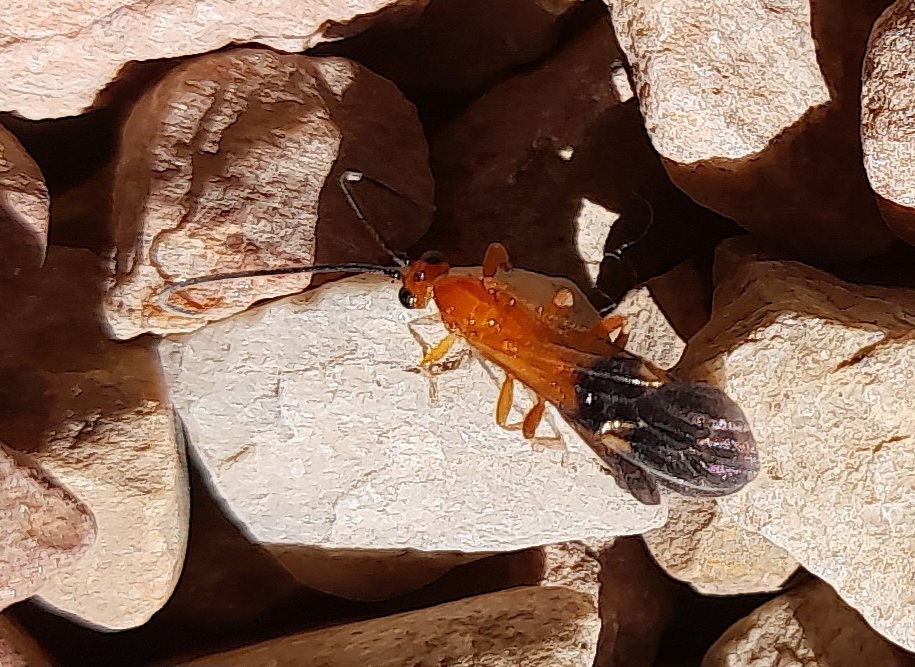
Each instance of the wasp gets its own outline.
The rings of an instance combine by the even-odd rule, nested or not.
[[[756,446],[748,421],[738,405],[719,388],[708,383],[677,379],[666,371],[626,350],[628,331],[625,320],[617,315],[595,316],[593,324],[584,327],[571,313],[581,306],[570,288],[560,286],[544,304],[527,298],[507,280],[514,271],[505,246],[493,242],[486,251],[481,267],[451,267],[439,253],[427,253],[417,260],[407,263],[389,250],[399,267],[352,264],[290,267],[204,276],[172,284],[160,294],[163,306],[186,315],[195,313],[167,304],[163,298],[189,287],[216,280],[307,272],[376,272],[401,280],[398,296],[402,307],[418,310],[433,301],[448,335],[425,350],[419,366],[427,368],[444,358],[457,340],[462,339],[483,358],[501,368],[505,374],[494,410],[496,423],[507,429],[516,381],[529,388],[537,398],[521,422],[522,436],[532,440],[548,403],[553,405],[581,436],[620,485],[644,503],[659,503],[658,484],[687,496],[712,497],[735,493],[754,478],[759,470]],[[340,181],[347,199],[360,221],[367,222],[347,185],[364,177],[360,172],[345,172]]]

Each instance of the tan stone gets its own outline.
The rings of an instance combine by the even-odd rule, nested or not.
[[[915,599],[915,578],[910,554],[915,550],[915,531],[909,524],[915,504],[915,348],[910,332],[915,318],[915,292],[910,290],[853,285],[799,263],[745,257],[741,266],[738,255],[727,242],[719,252],[727,275],[717,287],[711,322],[689,342],[682,365],[698,375],[713,376],[745,412],[758,442],[762,470],[758,478],[737,495],[717,500],[723,518],[757,533],[782,548],[807,569],[827,582],[878,631],[904,647],[915,648],[915,617],[909,612]]]
[[[229,0],[214,0],[204,5],[190,0],[161,3],[125,3],[118,0],[84,0],[64,3],[22,3],[0,16],[0,32],[4,37],[0,54],[0,107],[32,119],[77,115],[88,108],[126,62],[170,58],[213,51],[233,43],[256,42],[285,51],[302,51],[325,39],[328,28],[339,34],[344,23],[393,5],[410,6],[416,2],[396,3],[384,0],[308,3],[268,0],[245,6]]]
[[[56,665],[31,636],[6,614],[0,614],[0,664],[4,667],[52,667]]]
[[[619,41],[631,67],[646,125],[656,150],[667,158],[682,165],[719,158],[739,159],[760,152],[782,131],[799,121],[810,109],[829,101],[829,92],[818,65],[811,29],[809,4],[800,0],[785,0],[776,7],[755,1],[711,3],[685,0],[675,3],[658,3],[647,0],[623,1],[606,0]]]
[[[798,255],[823,261],[849,261],[875,255],[888,248],[894,239],[881,219],[862,166],[859,133],[859,64],[878,3],[819,3],[817,20],[811,23],[811,5],[805,0],[787,0],[775,4],[755,1],[709,3],[690,0],[675,3],[640,0],[626,2],[607,0],[618,37],[631,67],[647,129],[673,181],[696,202],[729,217],[751,232],[774,240]]]
[[[119,344],[106,339],[97,316],[103,278],[100,259],[87,250],[52,248],[43,269],[25,272],[0,284],[0,299],[6,306],[0,315],[0,376],[4,378],[0,398],[4,418],[0,422],[0,438],[16,449],[27,449],[41,467],[89,508],[97,524],[97,540],[77,562],[59,569],[40,590],[42,600],[88,623],[107,628],[129,628],[144,623],[169,597],[179,575],[187,533],[187,485],[183,454],[176,442],[173,415],[166,399],[154,348],[148,339]]]
[[[644,539],[652,555],[668,574],[689,584],[701,593],[709,595],[734,595],[778,590],[799,565],[789,554],[760,535],[737,524],[720,510],[717,501],[676,496],[669,499],[669,519],[663,527],[645,533]]]
[[[204,276],[262,269],[353,261],[392,262],[373,234],[397,249],[413,243],[427,228],[432,187],[425,142],[414,108],[391,84],[356,63],[342,59],[283,55],[264,49],[239,49],[201,57],[172,70],[134,106],[122,132],[122,146],[116,167],[113,206],[116,254],[111,287],[105,301],[106,318],[116,338],[129,338],[150,330],[161,333],[189,330],[241,310],[261,299],[300,291],[310,283],[310,274],[225,280],[163,294],[163,290],[175,283]],[[354,186],[374,231],[367,230],[349,208],[337,180],[344,169],[357,169],[397,190],[400,195],[366,182]]]
[[[432,378],[416,371],[421,351],[406,325],[432,311],[407,311],[398,305],[396,283],[373,276],[361,276],[326,285],[304,295],[283,299],[160,344],[171,398],[188,428],[191,443],[215,490],[252,538],[265,545],[307,545],[328,548],[416,549],[479,552],[514,549],[563,541],[596,539],[641,532],[664,522],[663,506],[645,507],[619,488],[569,426],[550,408],[537,436],[561,436],[567,449],[535,448],[518,433],[497,427],[493,414],[499,386],[498,372],[472,358]],[[441,323],[413,324],[418,335],[432,344],[445,335]],[[527,390],[516,389],[516,409],[531,405]],[[456,362],[464,356],[460,346],[447,358]],[[522,413],[513,409],[509,422],[519,421]],[[542,289],[552,297],[555,282]]]
[[[813,581],[772,600],[732,626],[709,650],[703,658],[702,667],[754,667],[758,665],[820,667],[911,667],[914,659],[882,637],[866,624],[859,614],[845,604],[830,587],[820,581]]]
[[[861,96],[861,135],[864,154],[864,165],[874,191],[883,199],[880,203],[884,218],[894,231],[910,243],[915,243],[915,143],[910,110],[915,102],[911,93],[915,77],[910,66],[915,50],[913,31],[915,24],[915,8],[910,0],[899,0],[886,9],[874,25],[870,38],[863,71],[863,84]]]
[[[421,667],[446,664],[461,667],[485,665],[493,667],[591,667],[594,660],[593,650],[600,624],[594,605],[587,595],[559,586],[527,586],[465,599],[412,612],[297,634],[193,660],[169,663],[175,665],[218,665],[228,667],[242,667],[269,664],[333,667],[400,667],[405,664]]]
[[[0,609],[30,596],[60,567],[70,565],[83,554],[95,538],[95,526],[91,514],[74,496],[46,476],[29,457],[9,449],[0,442],[0,573]]]
[[[46,249],[49,218],[49,195],[42,175],[38,167],[13,134],[0,124],[0,246],[3,250],[0,260],[0,273],[9,274],[27,267],[38,266],[43,261]]]

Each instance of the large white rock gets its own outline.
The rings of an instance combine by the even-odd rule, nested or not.
[[[829,584],[878,631],[906,648],[915,648],[915,564],[910,557],[915,550],[915,340],[911,335],[915,314],[915,291],[854,285],[799,263],[757,259],[736,251],[740,244],[726,243],[719,251],[716,268],[720,278],[710,323],[688,342],[683,364],[697,374],[716,377],[726,392],[740,404],[753,428],[760,449],[761,473],[742,493],[717,500],[723,517],[764,536]]]
[[[396,283],[369,275],[336,282],[300,296],[282,299],[189,334],[163,341],[160,350],[173,402],[187,425],[191,446],[226,505],[255,540],[270,545],[297,544],[344,548],[402,548],[473,551],[504,550],[577,539],[598,539],[644,531],[665,521],[664,505],[648,508],[620,489],[602,469],[590,451],[551,408],[538,436],[558,430],[568,451],[532,447],[517,431],[507,431],[494,424],[494,412],[499,380],[498,372],[469,357],[458,368],[431,378],[417,371],[420,349],[407,324],[430,311],[407,311],[398,305]],[[416,330],[432,344],[445,334],[437,322]],[[525,390],[517,390],[518,402],[530,404]]]

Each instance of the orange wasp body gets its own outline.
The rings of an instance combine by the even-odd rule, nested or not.
[[[544,306],[530,302],[499,277],[498,271],[511,271],[507,253],[501,244],[490,245],[479,276],[452,270],[445,262],[431,254],[409,264],[402,272],[401,304],[409,308],[421,308],[433,299],[449,335],[424,353],[422,366],[442,359],[458,336],[468,342],[481,356],[501,367],[507,373],[496,406],[496,421],[504,428],[511,407],[514,379],[530,388],[538,397],[522,423],[523,436],[531,439],[544,413],[545,403],[552,403],[629,489],[647,503],[658,501],[653,479],[686,495],[717,496],[735,492],[753,478],[758,470],[755,443],[741,409],[717,388],[704,383],[673,380],[664,370],[625,351],[625,320],[614,314],[583,328],[570,317],[576,300],[571,290],[561,287]]]

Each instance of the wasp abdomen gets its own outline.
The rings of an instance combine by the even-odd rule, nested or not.
[[[745,416],[736,403],[717,387],[699,382],[673,381],[662,383],[646,379],[640,360],[628,356],[600,359],[590,369],[580,369],[576,377],[577,411],[571,418],[594,438],[606,440],[605,452],[612,451],[643,468],[665,486],[692,496],[717,496],[734,492],[753,479],[758,471],[756,444]],[[611,439],[624,440],[628,443],[628,452],[612,445]]]

